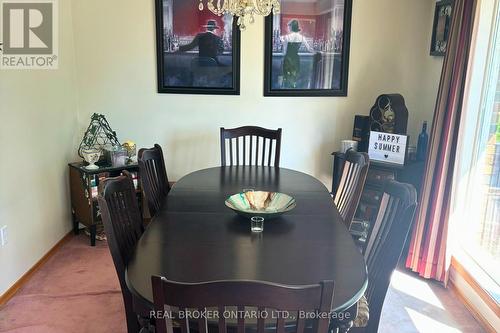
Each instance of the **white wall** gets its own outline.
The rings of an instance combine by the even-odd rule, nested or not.
[[[156,142],[164,146],[167,154],[167,166],[170,178],[175,180],[192,171],[219,164],[218,128],[254,124],[270,128],[283,127],[282,166],[311,173],[328,184],[330,180],[331,166],[330,153],[339,148],[339,140],[351,137],[354,114],[367,114],[379,94],[398,92],[405,97],[410,113],[410,133],[414,140],[423,120],[431,121],[442,59],[429,56],[430,40],[434,6],[434,0],[354,0],[348,97],[293,98],[277,97],[263,97],[263,20],[258,20],[242,34],[241,85],[241,96],[211,96],[156,94],[156,73],[154,0],[87,0],[74,2],[75,40],[80,98],[79,109],[80,133],[84,130],[92,113],[97,112],[105,114],[121,140],[132,139],[140,146],[150,146]]]
[[[70,2],[64,0],[60,2],[60,61],[58,70],[0,71],[0,144],[1,148],[0,167],[0,226],[8,225],[8,244],[0,249],[0,295],[4,292],[29,269],[58,241],[71,229],[69,206],[69,193],[67,183],[67,163],[74,158],[74,134],[77,127],[77,107],[73,36]]]

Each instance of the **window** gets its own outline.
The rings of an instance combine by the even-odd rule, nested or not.
[[[497,59],[495,59],[494,67],[490,73],[490,78],[483,103],[483,107],[479,116],[477,132],[477,139],[473,154],[475,165],[469,181],[471,209],[471,215],[463,234],[462,244],[467,253],[475,260],[496,283],[500,284],[500,234],[500,70]],[[498,58],[500,54],[500,44],[498,38],[494,56],[494,58]]]
[[[499,288],[500,284],[500,23],[500,18],[497,1],[495,6],[496,10],[492,12],[488,26],[489,33],[477,32],[476,36],[477,40],[472,51],[472,67],[463,118],[461,122],[461,135],[458,153],[458,166],[454,173],[457,180],[455,187],[456,197],[455,206],[459,206],[460,215],[456,219],[460,221],[460,226],[453,225],[458,231],[459,244],[462,252],[466,254],[468,262],[474,264],[466,266],[472,276],[480,282],[484,288],[498,304],[500,300]]]

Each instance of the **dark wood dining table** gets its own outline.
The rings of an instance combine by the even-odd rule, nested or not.
[[[367,274],[364,260],[343,223],[328,191],[322,183],[313,177],[300,172],[282,168],[246,166],[242,167],[215,167],[194,172],[180,179],[172,188],[163,207],[144,232],[128,265],[126,273],[127,284],[135,297],[152,306],[153,300],[151,282],[151,275],[164,276],[173,281],[191,283],[224,280],[256,280],[288,285],[303,285],[316,284],[323,280],[333,280],[335,284],[333,311],[344,311],[353,306],[361,298],[367,286]],[[260,234],[251,233],[249,220],[238,216],[223,203],[230,195],[249,189],[281,192],[293,196],[296,200],[296,208],[278,218],[264,221],[264,231]]]

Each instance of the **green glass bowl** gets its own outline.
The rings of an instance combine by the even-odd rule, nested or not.
[[[226,199],[225,204],[228,207],[238,214],[244,217],[249,218],[256,216],[262,217],[266,219],[276,218],[285,213],[290,211],[296,207],[296,200],[292,197],[284,193],[261,191],[248,191],[235,194]]]

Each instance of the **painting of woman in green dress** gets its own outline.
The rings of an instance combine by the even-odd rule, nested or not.
[[[265,51],[264,74],[264,96],[347,96],[347,90],[350,31],[352,7],[352,0],[280,0],[281,7],[279,12],[272,13],[265,18]]]
[[[283,88],[290,88],[294,89],[297,88],[297,84],[300,72],[300,59],[299,50],[303,44],[308,52],[314,53],[314,49],[309,44],[304,36],[299,32],[301,31],[298,20],[294,19],[288,23],[289,33],[282,37],[283,47],[285,56],[284,57],[282,66],[283,68]]]

